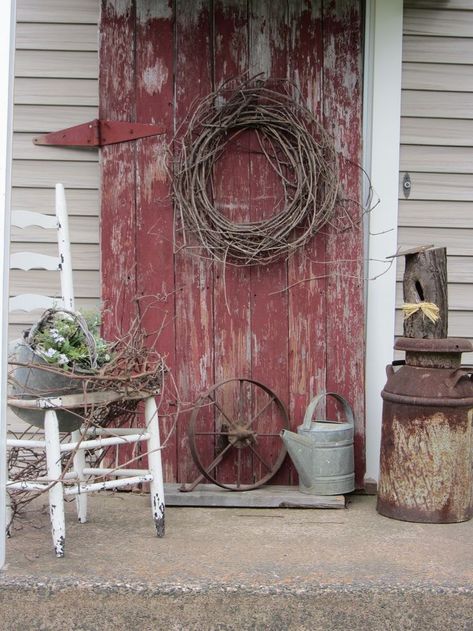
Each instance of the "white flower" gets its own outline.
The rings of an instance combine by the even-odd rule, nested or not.
[[[64,365],[69,363],[69,359],[66,354],[61,353],[59,354],[58,363],[60,365]]]
[[[64,342],[65,340],[65,338],[56,330],[58,329],[51,329],[50,332],[51,338],[56,342],[60,344]]]
[[[57,352],[55,349],[51,348],[50,348],[46,351],[45,355],[48,357],[52,358],[56,356]]]

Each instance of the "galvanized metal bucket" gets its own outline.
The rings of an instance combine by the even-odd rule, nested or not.
[[[346,400],[339,394],[332,392],[318,394],[312,401],[307,408],[302,425],[297,428],[297,434],[284,429],[281,435],[299,475],[299,490],[304,493],[316,495],[336,495],[350,492],[355,489],[354,456],[354,417],[352,409]],[[340,422],[324,419],[311,420],[319,403],[328,396],[333,397],[342,404],[346,421]]]
[[[58,371],[54,372],[47,371],[48,364],[45,360],[32,350],[25,338],[10,343],[9,352],[10,365],[8,395],[15,399],[35,399],[47,397],[55,397],[82,392],[82,384],[70,378],[65,371],[63,376]],[[60,431],[70,432],[79,428],[82,423],[82,419],[80,415],[81,410],[70,412],[62,409],[57,411]],[[39,410],[20,408],[10,404],[11,409],[16,415],[29,424],[40,428],[44,428],[44,412]]]

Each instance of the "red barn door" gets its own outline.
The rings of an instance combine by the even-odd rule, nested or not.
[[[105,147],[102,153],[102,221],[101,228],[103,299],[109,314],[106,323],[109,333],[130,323],[138,303],[154,302],[143,317],[147,331],[161,330],[155,342],[172,370],[182,401],[190,402],[216,382],[235,376],[253,377],[269,386],[286,403],[294,429],[301,422],[305,408],[314,394],[324,389],[338,391],[352,403],[356,417],[356,462],[358,483],[362,482],[364,470],[364,382],[363,231],[357,207],[353,204],[354,228],[342,233],[327,228],[289,260],[249,269],[218,265],[176,247],[166,154],[168,146],[196,98],[203,97],[227,79],[247,72],[277,78],[288,77],[299,86],[303,100],[335,138],[339,155],[344,197],[360,201],[361,119],[361,15],[358,0],[103,0],[100,37],[100,118],[164,124],[168,134]],[[252,150],[254,139],[244,136],[238,149],[227,149],[215,175],[215,200],[221,212],[237,222],[264,218],[274,212],[280,186],[264,157]],[[166,481],[186,481],[197,477],[185,437],[188,416],[182,416],[164,454]],[[283,484],[296,482],[294,470],[288,460],[272,482]],[[164,436],[171,429],[172,418],[162,418]]]

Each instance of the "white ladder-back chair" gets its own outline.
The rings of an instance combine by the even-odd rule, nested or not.
[[[13,410],[32,410],[44,412],[44,440],[7,439],[7,448],[43,449],[46,453],[47,477],[33,480],[7,480],[7,492],[15,489],[48,492],[54,550],[57,557],[64,557],[65,532],[64,497],[75,496],[79,522],[84,523],[87,519],[87,493],[109,489],[115,489],[148,482],[150,487],[152,513],[157,536],[164,537],[164,497],[158,413],[155,398],[146,394],[133,398],[144,400],[145,428],[96,428],[73,431],[69,442],[61,441],[60,425],[56,411],[60,409],[74,410],[95,404],[110,404],[124,397],[112,391],[87,393],[86,400],[83,394],[74,394],[25,400],[10,397],[8,402]],[[56,231],[58,244],[58,257],[31,252],[13,253],[9,267],[26,271],[37,268],[60,272],[61,297],[50,297],[33,294],[23,294],[10,298],[9,311],[29,311],[41,308],[64,308],[71,311],[75,309],[67,209],[63,184],[56,184],[56,214],[52,216],[26,211],[13,211],[11,225],[19,227],[38,226]],[[147,443],[148,469],[121,468],[117,469],[87,467],[85,451],[116,445]],[[74,452],[72,470],[62,473],[61,454]],[[99,483],[93,478],[100,478]]]
[[[30,293],[20,294],[10,298],[9,303],[9,311],[25,311],[29,312],[38,309],[44,309],[56,307],[62,307],[71,311],[75,310],[70,242],[66,201],[64,188],[62,184],[56,184],[56,194],[55,215],[47,215],[30,211],[11,211],[11,226],[20,228],[37,227],[57,231],[58,255],[52,256],[36,252],[20,252],[12,254],[10,260],[10,268],[26,271],[34,269],[40,269],[60,272],[60,278],[61,296],[53,297]]]

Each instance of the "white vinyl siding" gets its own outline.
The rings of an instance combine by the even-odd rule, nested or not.
[[[99,242],[99,167],[97,150],[62,147],[35,146],[32,138],[41,134],[89,121],[98,117],[98,25],[100,5],[99,0],[81,0],[77,2],[65,2],[61,0],[17,0],[17,21],[13,120],[12,209],[54,213],[54,186],[57,181],[65,185],[69,216],[76,302],[78,309],[96,310],[100,305]],[[59,274],[37,270],[25,272],[13,270],[10,275],[10,295],[27,291],[55,295],[59,293]],[[26,250],[50,254],[56,251],[54,235],[37,228],[28,228],[24,230],[13,229],[11,236],[11,253]],[[39,315],[17,312],[10,315],[9,337],[14,340]],[[21,421],[15,421],[11,427],[15,431],[21,427]]]
[[[399,247],[404,248],[432,244],[439,247],[446,246],[448,254],[449,300],[449,335],[473,339],[473,74],[473,2],[469,0],[446,0],[445,2],[410,0],[404,3],[404,20],[401,139],[399,193]],[[402,277],[403,261],[398,265],[397,306],[402,303]],[[410,196],[406,200],[402,187],[404,173],[409,173],[411,180]],[[398,311],[396,333],[402,333],[402,319]],[[467,354],[463,360],[472,361]]]

